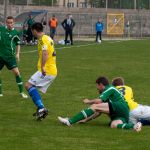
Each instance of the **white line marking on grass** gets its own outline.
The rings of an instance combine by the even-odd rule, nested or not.
[[[93,43],[91,44],[79,45],[75,46],[71,46],[63,47],[55,48],[56,50],[59,49],[66,49],[74,48],[78,47],[76,48],[81,47],[83,47],[92,45],[96,45],[98,43]],[[33,51],[20,52],[23,53],[32,53],[38,51],[36,50],[31,50]]]
[[[115,43],[124,42],[122,41],[112,41],[110,42],[107,43]]]
[[[22,53],[32,53],[38,51],[36,50],[31,50],[33,51],[29,51],[21,52]]]
[[[89,46],[94,45],[102,45],[98,43],[92,43],[90,44],[86,44],[73,46],[68,46],[55,48],[56,50],[59,49],[57,50],[62,49],[67,49],[76,48]],[[26,53],[33,53],[37,51],[38,50],[31,50],[33,51],[28,51],[22,52],[20,52],[25,54]],[[112,43],[124,42],[122,41],[108,41],[106,42],[111,43],[114,44]]]
[[[90,43],[92,44],[87,44],[74,46],[63,47],[55,48],[58,49],[64,49],[75,48],[88,46],[93,45],[97,45],[95,44],[99,45],[96,43]]]

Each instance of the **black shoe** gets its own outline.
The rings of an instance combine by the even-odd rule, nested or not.
[[[41,108],[43,109],[40,109],[35,113],[32,115],[36,116],[36,120],[39,121],[43,120],[45,117],[46,119],[46,117],[48,114],[48,110],[45,108]]]
[[[41,108],[43,109],[39,109],[38,112],[37,116],[37,120],[41,120],[40,121],[44,119],[44,117],[45,119],[48,114],[48,110],[45,108]]]

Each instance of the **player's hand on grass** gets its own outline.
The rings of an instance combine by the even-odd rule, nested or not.
[[[85,99],[82,101],[86,104],[90,104],[90,100],[89,99]]]

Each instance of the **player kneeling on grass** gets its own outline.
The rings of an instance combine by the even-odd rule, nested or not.
[[[107,78],[105,77],[99,77],[96,81],[96,85],[98,90],[100,94],[99,99],[90,100],[88,99],[84,100],[86,101],[91,104],[93,104],[88,108],[83,110],[72,118],[66,118],[58,117],[59,121],[66,125],[70,126],[75,123],[76,123],[93,115],[98,112],[101,113],[107,114],[109,115],[111,120],[110,127],[112,128],[129,129],[133,129],[138,132],[139,131],[140,131],[142,126],[141,123],[138,122],[136,125],[128,123],[129,115],[129,109],[127,104],[124,99],[123,95],[113,86],[109,85],[109,82]]]
[[[41,92],[46,93],[47,88],[49,87],[56,77],[57,76],[56,57],[56,53],[54,49],[54,44],[52,39],[48,36],[43,33],[43,28],[42,24],[37,22],[38,23],[34,23],[31,28],[32,30],[33,35],[38,39],[38,55],[39,57],[38,62],[38,71],[34,74],[31,77],[25,85],[25,87],[32,99],[37,108],[37,112],[32,115],[36,116],[37,120],[41,120],[47,116],[48,115],[48,111],[44,106],[42,99],[37,89],[38,88]]]

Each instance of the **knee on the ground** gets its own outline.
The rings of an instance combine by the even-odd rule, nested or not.
[[[112,120],[110,127],[113,128],[117,128],[118,123],[119,124],[120,124],[124,123],[120,120],[114,120],[113,122]]]

